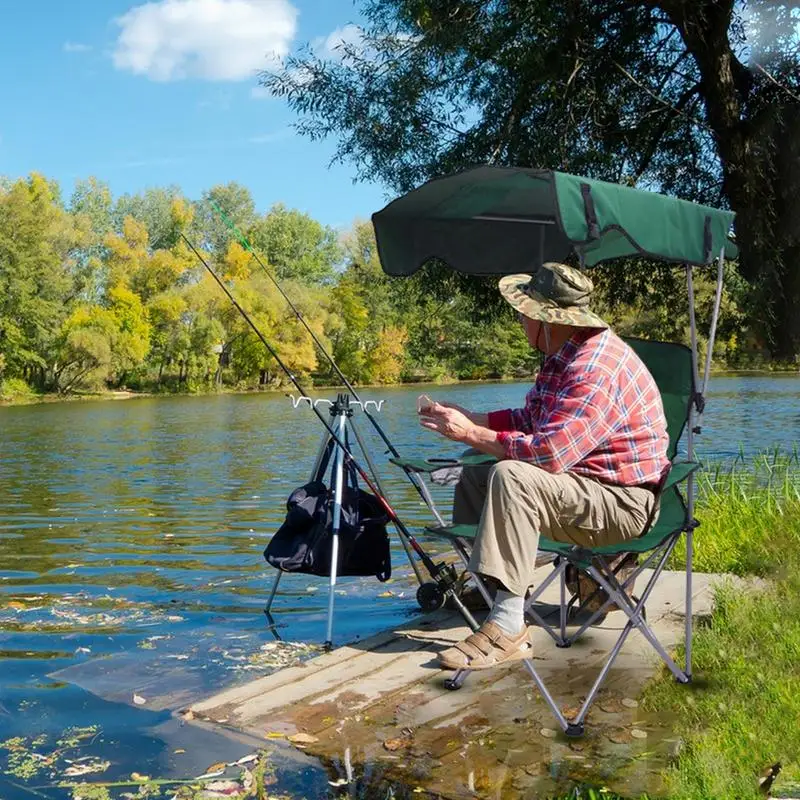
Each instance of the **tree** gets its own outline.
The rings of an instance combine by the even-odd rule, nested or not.
[[[196,204],[192,231],[192,235],[196,240],[195,245],[209,250],[215,257],[219,257],[226,252],[233,235],[223,219],[219,215],[215,209],[214,204],[222,211],[231,222],[241,230],[247,232],[256,221],[255,204],[249,189],[235,182],[222,185],[217,185],[202,194],[201,200]]]
[[[355,161],[361,176],[380,180],[402,192],[430,178],[476,162],[556,168],[598,178],[654,188],[696,201],[730,206],[737,214],[736,233],[741,249],[741,272],[748,282],[774,356],[787,359],[800,353],[800,47],[796,4],[761,0],[745,3],[732,0],[569,0],[559,3],[535,0],[361,0],[368,23],[359,42],[342,45],[336,58],[327,60],[309,50],[288,59],[282,72],[262,75],[262,83],[300,114],[299,131],[313,138],[339,136],[338,158]]]
[[[190,206],[179,187],[172,186],[165,188],[151,188],[140,194],[121,196],[115,204],[113,213],[114,229],[119,233],[123,232],[125,220],[130,217],[135,219],[147,233],[147,239],[153,249],[170,249],[176,245],[180,237],[180,232],[187,221],[185,215],[191,217]]]
[[[4,369],[10,377],[23,377],[44,388],[47,381],[47,371],[52,358],[52,345],[74,293],[72,274],[72,255],[78,238],[70,217],[60,204],[57,187],[42,176],[34,173],[29,178],[16,181],[6,190],[0,190],[0,352],[3,356]]]
[[[105,239],[113,230],[113,202],[111,193],[107,184],[90,176],[89,180],[77,180],[68,208],[76,228],[80,233],[79,245],[75,253],[75,276],[77,293],[81,300],[94,301],[101,296],[103,288],[103,261],[106,255]]]
[[[279,279],[294,278],[310,283],[320,283],[331,279],[341,254],[335,231],[300,211],[287,208],[280,203],[273,206],[267,215],[254,224],[249,235],[254,248],[275,272]]]

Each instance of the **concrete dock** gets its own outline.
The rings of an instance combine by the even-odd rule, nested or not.
[[[637,698],[645,682],[661,668],[655,652],[637,631],[630,635],[587,720],[587,735],[578,741],[564,737],[521,663],[471,674],[462,689],[450,692],[443,686],[447,674],[438,669],[435,654],[467,635],[468,630],[459,615],[442,610],[353,645],[349,645],[190,705],[188,718],[246,733],[263,741],[286,740],[331,765],[331,773],[343,780],[394,780],[443,797],[537,797],[573,784],[577,780],[603,781],[621,793],[657,792],[660,772],[675,746],[668,720],[642,710]],[[627,617],[617,610],[568,649],[558,649],[543,630],[534,632],[534,657],[538,669],[565,714],[572,715],[585,696]],[[683,572],[664,572],[647,605],[648,622],[668,651],[683,639],[685,579]],[[714,584],[723,576],[695,575],[693,615],[700,618],[711,613]],[[558,587],[553,585],[542,599],[546,605],[558,602]],[[537,581],[548,575],[549,567],[543,567]]]

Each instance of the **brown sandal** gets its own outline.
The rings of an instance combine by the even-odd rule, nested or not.
[[[512,661],[532,657],[532,647],[527,626],[517,637],[512,638],[491,622],[485,622],[479,629],[454,646],[441,652],[438,657],[440,666],[445,669],[457,670],[462,669],[478,670],[491,668]]]

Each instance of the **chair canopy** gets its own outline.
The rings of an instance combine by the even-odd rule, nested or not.
[[[438,260],[463,273],[481,275],[530,273],[547,261],[563,261],[571,252],[578,252],[589,266],[615,258],[638,255],[664,261],[702,265],[710,263],[724,249],[726,258],[736,257],[738,251],[729,236],[735,214],[664,195],[554,171],[511,167],[482,166],[430,181],[397,199],[372,216],[381,264],[388,275],[409,276],[431,260]]]

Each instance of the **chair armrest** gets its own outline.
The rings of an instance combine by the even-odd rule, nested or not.
[[[686,480],[688,477],[702,466],[699,462],[689,461],[675,461],[672,465],[666,481],[663,487],[662,492],[671,487]]]
[[[404,458],[391,458],[390,462],[406,470],[423,473],[430,473],[446,468],[490,465],[498,461],[496,457],[486,454],[471,454],[469,455],[452,457]]]

